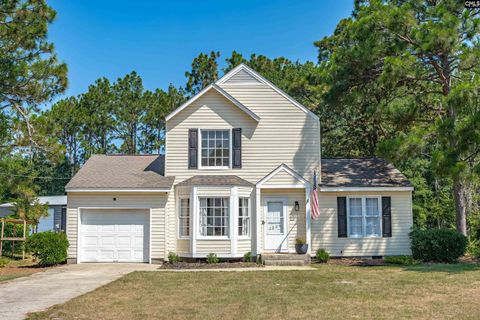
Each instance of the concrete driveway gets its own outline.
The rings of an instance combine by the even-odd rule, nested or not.
[[[133,271],[152,271],[157,269],[159,265],[137,264],[76,264],[57,267],[47,271],[33,274],[33,275],[8,281],[0,284],[0,319],[24,319],[27,313],[31,312],[42,311],[53,305],[63,303],[73,298],[93,290]]]

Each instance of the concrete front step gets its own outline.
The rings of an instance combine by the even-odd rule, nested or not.
[[[265,260],[264,263],[265,266],[304,266],[308,264],[304,261],[306,260]]]
[[[310,255],[306,254],[284,254],[266,253],[261,255],[262,263],[268,266],[299,266],[308,265],[310,262]]]

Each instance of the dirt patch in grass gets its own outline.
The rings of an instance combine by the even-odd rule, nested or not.
[[[223,262],[215,264],[208,264],[204,262],[188,262],[168,263],[164,263],[159,269],[170,269],[174,270],[189,269],[206,269],[241,268],[264,267],[262,265],[251,262],[240,262]]]
[[[0,282],[10,280],[16,278],[30,275],[39,272],[44,271],[52,267],[41,267],[30,257],[24,260],[20,258],[14,258],[12,259],[3,257],[2,259],[9,259],[8,263],[4,266],[0,268]]]
[[[384,261],[383,259],[372,259],[350,258],[333,258],[335,259],[329,259],[328,264],[334,265],[351,266],[383,266],[387,265]]]

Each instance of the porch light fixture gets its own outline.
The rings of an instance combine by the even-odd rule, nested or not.
[[[295,206],[294,204],[295,211],[299,211],[299,201],[295,201]]]

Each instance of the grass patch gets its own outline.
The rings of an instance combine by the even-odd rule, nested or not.
[[[369,319],[426,318],[478,319],[478,297],[480,293],[480,268],[476,265],[423,265],[404,267],[391,266],[377,267],[358,267],[318,264],[315,271],[278,271],[181,273],[167,272],[135,272],[92,292],[74,299],[64,304],[55,306],[44,312],[32,314],[29,319],[212,319],[311,319],[321,317],[326,319],[365,318]]]

